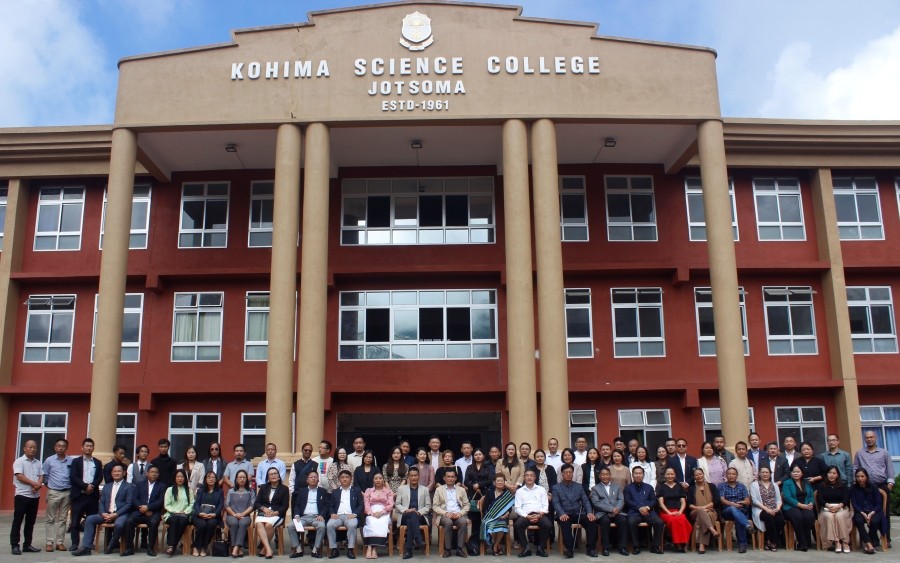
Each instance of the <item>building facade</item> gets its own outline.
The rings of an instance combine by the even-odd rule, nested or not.
[[[452,445],[467,437],[482,445],[587,435],[594,444],[620,434],[654,446],[670,435],[685,436],[693,446],[721,430],[732,444],[754,429],[767,440],[793,435],[824,448],[826,432],[838,432],[848,450],[861,446],[861,428],[876,428],[889,449],[900,455],[900,361],[892,296],[900,284],[900,123],[722,119],[712,49],[597,36],[596,25],[526,18],[515,7],[441,2],[405,2],[313,13],[301,24],[236,31],[228,44],[122,59],[115,122],[111,126],[0,129],[0,192],[5,209],[0,267],[0,428],[6,437],[0,472],[5,476],[24,439],[36,438],[45,458],[57,436],[93,437],[102,457],[119,441],[131,447],[169,437],[176,457],[190,444],[247,442],[257,456],[273,440],[285,458],[324,437],[342,444],[358,433],[382,451],[402,437],[418,445],[435,433]],[[11,506],[10,490],[2,490],[2,507]]]

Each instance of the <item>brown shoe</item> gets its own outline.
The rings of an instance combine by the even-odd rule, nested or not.
[[[46,543],[46,551],[49,552],[53,552],[54,550],[53,544],[52,543],[48,543],[47,545]]]
[[[66,548],[64,544],[60,543],[59,542],[56,546],[56,550],[59,551],[66,551],[67,548]]]
[[[449,558],[450,556],[450,550],[446,549],[444,549],[442,554],[442,558]]]

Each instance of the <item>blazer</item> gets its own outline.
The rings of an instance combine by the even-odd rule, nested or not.
[[[303,515],[309,499],[310,489],[308,485],[307,486],[295,488],[291,501],[292,516],[296,517]],[[317,514],[327,521],[330,517],[332,508],[332,498],[329,491],[321,487],[317,487],[315,492],[316,496],[316,502]],[[258,492],[257,499],[261,496]]]
[[[217,481],[221,482],[224,476],[225,467],[227,463],[221,456],[218,460],[217,466],[215,470]],[[211,460],[209,459],[203,461],[204,474],[210,472],[208,471],[213,471],[213,465]]]
[[[474,463],[467,467],[464,478],[464,483],[470,496],[474,494],[473,485],[477,483],[482,494],[491,487],[495,476],[495,466],[489,461],[483,461],[481,470],[476,470]]]
[[[443,516],[448,512],[447,508],[446,485],[438,485],[435,490],[432,505],[432,512],[437,516]],[[463,514],[467,514],[469,507],[469,501],[465,487],[459,485],[455,486],[457,498]]]
[[[655,511],[657,507],[657,499],[656,494],[652,487],[645,483],[638,484],[633,482],[625,487],[624,495],[625,499],[625,510],[628,515],[635,515],[639,514],[639,509],[645,506],[651,509],[651,511]]]
[[[360,519],[364,518],[365,512],[364,501],[363,496],[363,492],[355,486],[350,486],[350,499],[351,511]],[[330,510],[329,514],[337,514],[340,506],[342,487],[330,491]]]
[[[761,461],[757,469],[757,470],[762,467],[768,467],[772,472],[772,480],[781,485],[786,480],[790,480],[790,469],[784,456],[780,455],[775,458],[773,471],[773,462],[767,454]]]
[[[610,490],[608,496],[603,484],[598,482],[591,490],[590,497],[592,506],[596,514],[607,514],[612,513],[614,509],[618,508],[620,513],[624,512],[624,491],[615,483],[610,482],[609,486]]]
[[[116,512],[120,517],[125,516],[134,509],[134,486],[123,479],[120,485],[115,498],[116,502]],[[99,513],[109,512],[110,504],[112,500],[113,483],[108,483],[104,488],[102,492],[99,507]]]
[[[600,469],[608,466],[598,459],[596,463],[592,464],[588,461],[581,465],[582,475],[582,486],[586,494],[590,495],[591,489],[590,485],[591,473],[593,470],[595,484],[600,484]]]
[[[783,510],[796,508],[798,503],[809,504],[813,504],[814,498],[814,488],[806,481],[805,486],[806,494],[804,498],[799,498],[799,491],[793,480],[789,478],[782,485],[782,492]]]
[[[681,483],[688,483],[688,485],[692,485],[694,483],[693,470],[698,467],[698,461],[695,457],[688,455],[685,456],[685,467],[687,472],[687,476],[682,469],[681,462],[679,456],[676,454],[668,459],[667,466],[672,468],[675,470],[676,478],[676,482]],[[660,479],[658,475],[656,479]]]
[[[194,506],[194,514],[196,515],[201,513],[201,506],[205,504],[216,506],[212,512],[217,518],[221,518],[221,515],[224,508],[224,492],[220,489],[216,489],[211,493],[206,490],[206,486],[196,492]]]
[[[271,487],[269,483],[265,483],[259,487],[254,505],[254,509],[257,511],[264,507],[277,512],[281,518],[285,517],[290,501],[290,496],[287,485],[280,484],[275,488],[275,493],[270,503],[269,498]]]
[[[136,511],[142,506],[146,505],[149,511],[155,514],[162,511],[165,496],[166,486],[157,480],[154,485],[151,493],[148,480],[145,480],[133,485],[134,489],[133,506]]]
[[[411,490],[409,484],[404,484],[399,487],[395,497],[394,510],[395,521],[399,527],[402,513],[409,509],[411,494]],[[427,487],[419,485],[417,488],[418,505],[417,512],[420,516],[427,518],[431,511],[432,505],[431,496]]]
[[[95,467],[94,480],[90,483],[83,482],[83,470],[84,472],[83,456],[77,456],[72,461],[70,465],[70,481],[71,485],[70,498],[73,501],[83,495],[89,495],[99,500],[100,496],[99,486],[103,477],[103,468],[101,463],[97,458],[92,458]],[[86,490],[87,485],[93,485],[94,488],[92,493],[87,493]]]

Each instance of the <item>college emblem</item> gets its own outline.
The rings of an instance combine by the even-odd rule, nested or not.
[[[422,51],[433,43],[434,40],[430,23],[431,19],[417,11],[409,14],[403,19],[401,32],[402,38],[399,42],[402,45],[412,51]]]

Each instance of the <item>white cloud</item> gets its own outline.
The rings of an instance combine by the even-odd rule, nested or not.
[[[897,101],[900,90],[900,26],[891,33],[868,42],[843,66],[825,70],[816,70],[813,50],[808,43],[794,42],[784,48],[768,77],[772,87],[771,95],[760,106],[760,115],[776,118],[849,119],[880,120],[900,119],[900,105]]]
[[[79,18],[77,3],[60,0],[31,0],[20,2],[6,2],[0,22],[0,77],[0,126],[21,126],[110,123],[113,118],[113,106],[116,87],[116,67],[107,55],[101,43]]]

